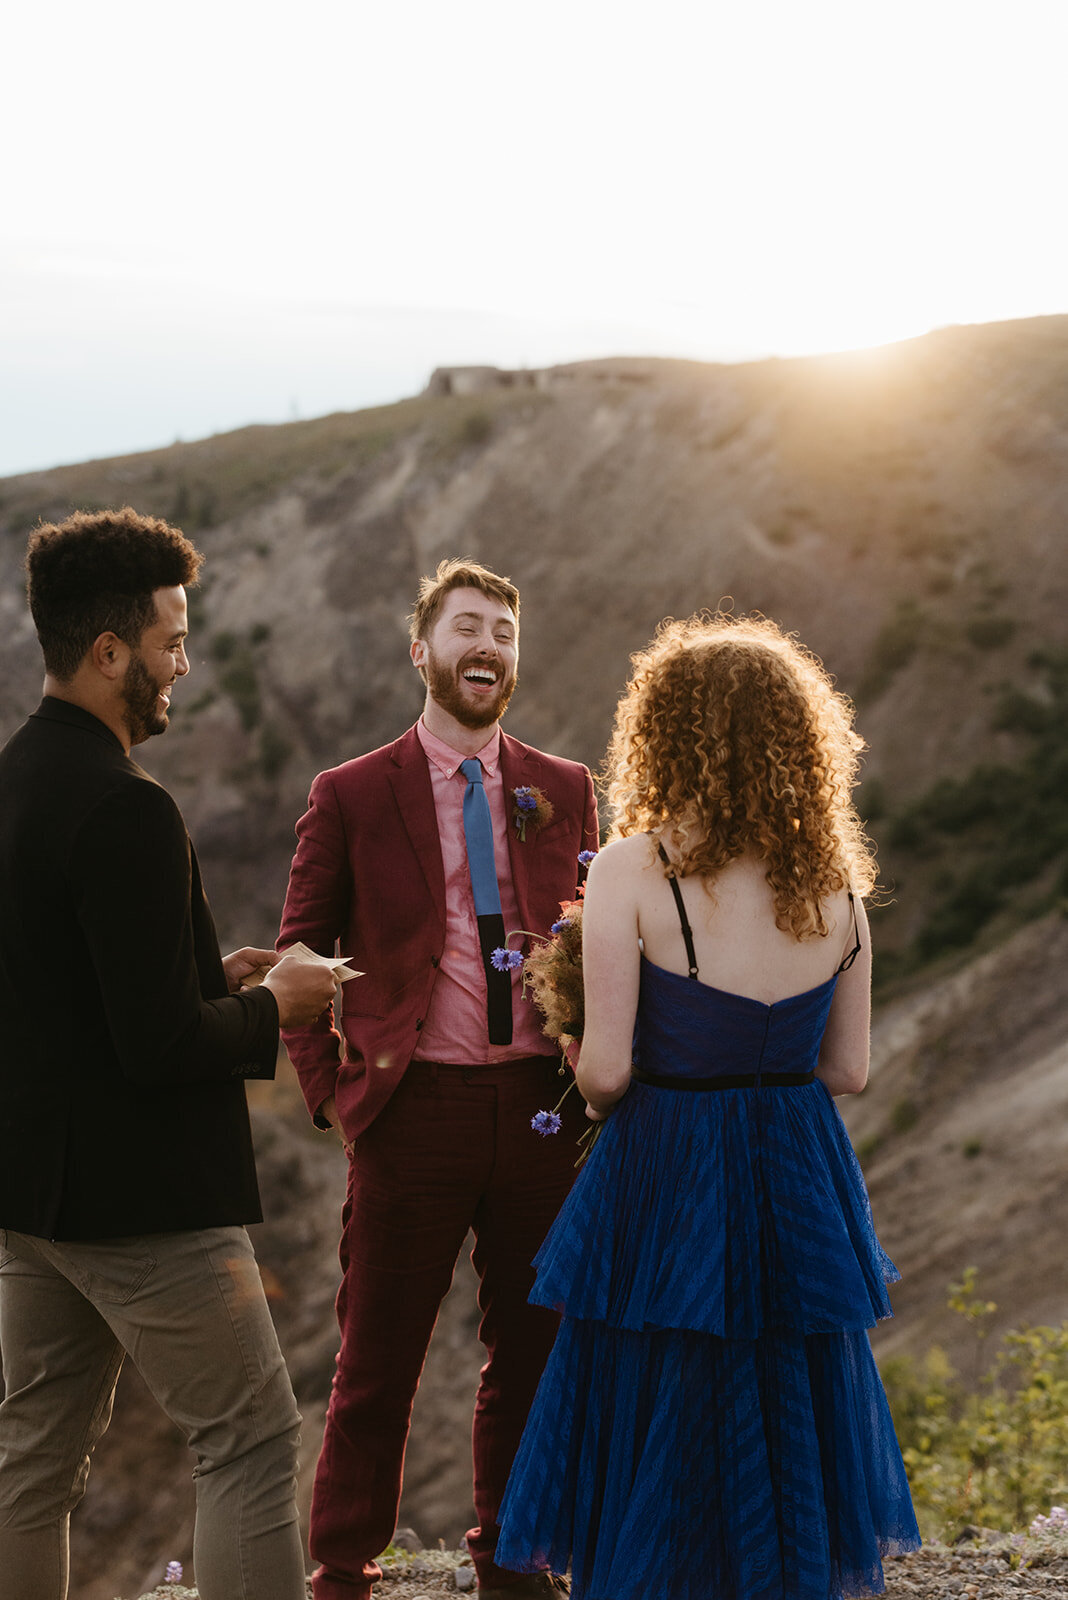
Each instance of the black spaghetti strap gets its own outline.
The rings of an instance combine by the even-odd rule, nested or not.
[[[855,898],[853,892],[849,890],[848,897],[852,916],[855,941],[853,948],[843,959],[836,971],[836,976],[850,969],[854,963],[862,947],[856,913]]]
[[[698,976],[698,971],[691,927],[688,920],[675,872],[665,851],[662,843],[658,842],[658,853],[663,863],[669,867],[668,879],[673,893],[680,921],[689,963],[689,978],[696,980]]]

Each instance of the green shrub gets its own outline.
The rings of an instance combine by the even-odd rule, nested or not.
[[[965,947],[971,943],[978,931],[1004,903],[1004,895],[990,880],[985,865],[970,873],[936,907],[927,919],[915,942],[915,953],[923,962],[950,950]]]
[[[892,1131],[897,1135],[908,1131],[917,1123],[919,1116],[919,1107],[911,1097],[905,1096],[895,1102],[891,1110],[890,1123]]]
[[[210,707],[218,697],[214,689],[207,688],[200,693],[196,698],[182,708],[186,716],[192,716]]]
[[[263,776],[270,782],[279,775],[292,753],[292,747],[285,737],[271,724],[266,724],[261,730],[259,737],[259,767]]]
[[[236,634],[229,630],[222,630],[212,638],[210,646],[212,656],[216,661],[221,663],[230,660],[238,649],[239,641]]]
[[[888,820],[887,840],[895,849],[932,863],[933,908],[906,956],[905,971],[948,950],[965,947],[994,915],[1011,902],[1019,905],[1028,916],[1038,914],[1053,903],[1048,892],[1031,898],[1029,911],[1019,891],[1052,868],[1050,877],[1058,881],[1068,870],[1068,809],[1063,801],[1068,789],[1068,653],[1036,653],[1029,664],[1046,678],[1033,694],[1010,688],[1002,691],[994,716],[994,726],[1026,736],[1031,746],[1014,764],[983,764],[961,779],[943,779]]]
[[[1017,622],[1011,617],[988,614],[979,614],[971,619],[965,624],[964,633],[969,643],[979,649],[985,650],[999,648],[1008,642],[1016,633]]]
[[[1026,734],[1041,738],[1050,731],[1052,718],[1059,708],[1045,703],[1024,692],[1010,688],[1003,692],[998,702],[992,722],[994,730]]]
[[[977,1294],[975,1269],[970,1267],[949,1291],[948,1305],[973,1328],[973,1382],[965,1382],[937,1346],[919,1361],[903,1356],[886,1361],[882,1372],[922,1531],[929,1536],[951,1535],[963,1522],[1003,1530],[1020,1529],[1068,1494],[1068,1326],[1026,1328],[1005,1334],[992,1360],[986,1360],[987,1323],[998,1307]]]
[[[220,687],[231,697],[238,711],[243,728],[249,733],[255,728],[260,718],[261,711],[259,686],[254,665],[247,655],[243,653],[232,661],[219,676]]]
[[[476,446],[485,442],[492,432],[492,420],[488,412],[480,408],[469,413],[463,418],[458,431],[459,442],[465,446]]]
[[[899,602],[894,614],[883,624],[874,640],[869,658],[857,687],[857,700],[871,702],[885,692],[894,676],[912,660],[920,646],[926,630],[926,618],[914,600],[906,599]]]
[[[252,625],[245,638],[230,630],[222,630],[213,637],[210,648],[212,656],[221,669],[218,674],[219,686],[234,702],[245,730],[250,733],[258,724],[261,716],[260,692],[254,650],[270,638],[271,626],[263,621]],[[261,750],[260,765],[262,770],[266,759],[268,766],[277,761],[279,768],[289,756],[288,746],[283,756],[271,755],[265,758]],[[265,775],[273,776],[274,771]]]
[[[880,1134],[870,1134],[856,1145],[856,1155],[862,1167],[866,1167],[882,1147],[883,1139]]]
[[[879,821],[887,814],[887,798],[885,784],[880,777],[864,778],[858,793],[858,804],[866,826]]]

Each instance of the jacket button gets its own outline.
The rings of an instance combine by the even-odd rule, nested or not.
[[[432,965],[435,969],[439,967],[439,958],[433,955],[431,959]]]
[[[421,1030],[425,1019],[418,1019],[415,1025],[417,1030]]]

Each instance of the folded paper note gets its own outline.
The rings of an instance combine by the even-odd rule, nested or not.
[[[332,971],[337,981],[344,983],[363,974],[334,957],[320,955],[312,950],[302,942],[298,942],[280,952],[281,956],[288,957],[304,965],[323,967]],[[245,977],[242,981],[244,987],[254,987],[260,984],[272,968],[266,965]]]

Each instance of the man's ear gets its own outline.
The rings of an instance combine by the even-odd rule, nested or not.
[[[424,640],[418,638],[412,641],[410,648],[410,656],[413,664],[419,672],[422,679],[426,682],[425,668],[427,657],[427,646]]]
[[[130,651],[128,645],[111,631],[106,631],[95,639],[89,651],[89,658],[94,668],[107,680],[114,681],[123,677],[130,659]]]

